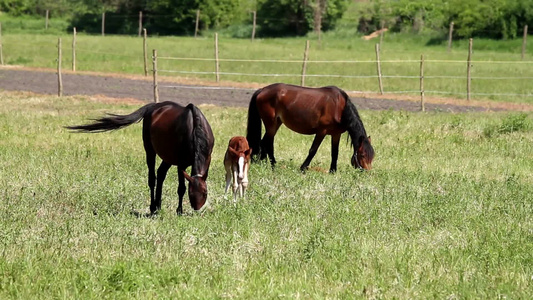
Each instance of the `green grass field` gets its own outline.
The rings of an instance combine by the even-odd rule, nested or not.
[[[420,56],[425,55],[425,95],[437,97],[466,98],[468,41],[462,40],[454,42],[452,51],[448,53],[445,43],[430,45],[431,36],[415,36],[404,34],[387,33],[381,46],[383,84],[384,92],[419,96]],[[306,38],[257,39],[252,43],[247,39],[228,38],[222,35],[219,39],[220,77],[222,81],[268,84],[275,82],[300,84]],[[364,42],[359,34],[334,32],[324,35],[320,44],[312,35],[305,85],[311,86],[336,85],[348,91],[379,92],[377,74],[375,46],[379,39]],[[504,41],[474,40],[472,77],[472,99],[533,104],[533,89],[531,83],[533,76],[533,53],[530,46],[523,62],[521,58],[521,39]],[[152,70],[151,59],[152,48],[158,50],[158,69],[160,75],[184,78],[195,78],[215,82],[214,38],[208,33],[202,38],[183,37],[148,37],[148,70]],[[143,45],[142,38],[134,36],[93,36],[78,34],[76,46],[76,67],[78,71],[109,72],[144,75]],[[6,64],[34,67],[56,68],[58,35],[29,34],[11,33],[7,31],[3,36],[3,51]],[[70,70],[72,62],[72,36],[62,34],[63,69]],[[292,62],[257,62],[229,61],[234,59],[255,60],[289,60]],[[166,59],[162,57],[181,58],[177,59]],[[333,63],[323,61],[339,61]]]
[[[325,141],[311,165],[311,170],[303,175],[297,170],[307,153],[313,137],[298,135],[282,128],[275,142],[278,165],[274,171],[265,163],[251,165],[249,196],[233,208],[231,197],[225,198],[222,158],[230,136],[245,134],[246,109],[240,108],[200,107],[213,127],[216,141],[208,184],[212,208],[202,216],[194,215],[186,200],[182,217],[175,216],[177,180],[176,171],[172,169],[165,183],[162,213],[154,218],[136,218],[131,210],[148,211],[149,197],[140,123],[116,132],[93,134],[68,133],[62,126],[82,123],[106,112],[129,113],[140,105],[108,104],[81,97],[41,97],[1,92],[0,97],[0,192],[3,200],[0,209],[0,299],[95,298],[99,299],[224,298],[350,298],[437,298],[532,299],[533,251],[532,224],[533,186],[533,122],[531,113],[473,113],[463,114],[360,111],[376,152],[374,170],[362,173],[349,167],[350,149],[346,143],[341,144],[338,173],[332,175],[321,172],[329,167],[329,138]]]

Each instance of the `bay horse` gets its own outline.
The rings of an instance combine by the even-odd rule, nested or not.
[[[251,150],[245,137],[241,136],[235,136],[230,139],[224,158],[224,164],[226,172],[226,183],[225,192],[226,194],[233,181],[233,187],[234,205],[237,200],[237,189],[239,192],[240,197],[244,197],[248,184],[248,173],[251,154]]]
[[[334,173],[337,168],[339,145],[341,134],[347,131],[354,151],[350,162],[354,168],[370,170],[375,151],[371,145],[371,139],[367,135],[362,121],[355,106],[345,92],[339,88],[334,86],[315,88],[304,87],[280,83],[276,83],[257,90],[253,95],[249,104],[248,115],[247,133],[246,137],[252,149],[252,156],[255,161],[259,155],[261,160],[268,156],[273,167],[277,163],[274,154],[274,136],[283,123],[290,129],[298,133],[315,136],[307,157],[299,169],[306,170],[326,135],[331,135],[331,158],[330,173]],[[263,122],[266,132],[261,140],[261,133],[262,129],[261,120]]]
[[[150,190],[150,215],[156,214],[161,208],[161,198],[163,183],[171,166],[177,166],[179,181],[178,191],[179,203],[176,211],[179,216],[183,213],[182,202],[186,190],[185,179],[189,184],[188,193],[191,206],[195,211],[201,213],[208,205],[206,180],[207,180],[214,140],[212,130],[207,120],[201,111],[191,103],[185,107],[173,102],[167,101],[159,103],[150,103],[127,115],[108,114],[108,116],[96,119],[94,123],[84,125],[66,126],[67,129],[79,132],[101,132],[119,129],[143,120],[142,136],[146,157],[146,163],[148,167],[148,183]],[[156,155],[160,157],[162,161],[157,171],[157,178],[155,171]],[[191,176],[187,174],[185,169],[191,166]]]

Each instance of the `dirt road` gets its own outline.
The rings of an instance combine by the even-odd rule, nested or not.
[[[92,96],[99,95],[114,98],[125,98],[136,99],[148,102],[153,100],[153,85],[151,79],[112,76],[108,75],[78,74],[67,73],[62,75],[63,81],[63,94],[67,96],[72,95],[88,95]],[[184,104],[190,103],[199,104],[210,104],[222,106],[246,107],[255,89],[249,88],[215,87],[181,84],[164,80],[159,82],[160,101],[169,100]],[[58,90],[58,82],[56,73],[52,70],[32,70],[8,67],[1,67],[0,72],[0,90],[11,91],[29,91],[34,93],[56,95]],[[412,101],[369,98],[363,98],[351,95],[352,100],[358,109],[419,111],[419,102]],[[487,107],[433,103],[427,103],[425,109],[452,112],[475,111],[488,111]],[[490,110],[507,110],[503,107],[491,107]]]

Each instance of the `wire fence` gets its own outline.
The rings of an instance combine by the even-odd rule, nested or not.
[[[523,60],[477,60],[467,59],[463,60],[423,59],[409,59],[401,60],[397,59],[383,60],[379,59],[379,47],[376,47],[376,59],[362,60],[311,60],[308,53],[303,53],[303,59],[263,59],[221,58],[218,54],[218,40],[217,38],[214,47],[217,56],[213,57],[199,57],[167,56],[151,57],[143,48],[144,71],[146,76],[151,72],[154,77],[156,73],[192,77],[213,80],[213,84],[218,84],[222,79],[230,81],[237,76],[240,80],[254,78],[268,78],[280,78],[284,80],[300,81],[301,85],[305,85],[305,79],[324,79],[325,85],[331,85],[331,78],[353,80],[358,82],[357,89],[348,84],[342,87],[351,93],[372,94],[408,94],[421,95],[421,107],[423,107],[424,95],[429,94],[465,97],[469,100],[471,96],[488,97],[516,97],[526,99],[533,97],[532,72],[519,72],[517,68],[524,68],[531,71],[530,65],[533,61]],[[492,77],[492,73],[484,74],[478,73],[473,75],[469,72],[460,71],[462,75],[438,75],[439,67],[429,75],[423,71],[430,65],[436,66],[440,65],[448,66],[457,64],[461,68],[486,65],[503,65],[516,75],[498,74]],[[470,85],[470,81],[492,81],[499,82],[514,82],[521,81],[530,87],[519,91],[523,92],[484,89],[473,91]],[[84,55],[117,56],[139,61],[141,57],[122,53],[92,50],[77,47],[73,41],[72,46],[67,46],[62,49],[72,53],[73,72],[76,57],[75,52]],[[328,71],[333,69],[323,69],[325,65],[357,66],[366,65],[373,68],[375,66],[378,71],[373,74],[335,74]],[[257,72],[260,66],[249,72],[235,71],[231,64],[251,66],[257,66],[264,63],[278,65],[293,64],[292,72],[272,72],[268,69]],[[424,88],[424,80],[463,80],[468,83],[466,89],[454,87],[449,90],[437,88]],[[193,69],[169,68],[156,68],[154,64],[155,60],[164,61],[186,62],[188,66],[198,63]],[[398,88],[391,85],[387,86],[387,80],[411,80],[421,82],[415,89],[412,83],[406,88]],[[394,65],[411,65],[410,74],[399,74],[398,70],[387,69]],[[180,85],[162,84],[158,88],[193,88]],[[216,87],[193,87],[205,89],[238,89],[249,90],[246,88]],[[3,63],[2,43],[0,30],[0,57]],[[38,47],[49,47],[54,43],[44,42]],[[312,65],[317,66],[314,72],[308,72]],[[414,72],[414,67],[420,65],[420,72]],[[36,47],[28,41],[27,46]],[[148,65],[150,60],[153,64],[151,69]],[[146,35],[143,45],[146,49]],[[299,68],[301,72],[293,72]],[[318,71],[327,70],[323,74]],[[222,69],[219,63],[224,63]],[[525,74],[519,77],[515,74]],[[285,70],[283,66],[278,70]],[[210,64],[206,68],[205,63]],[[154,86],[158,81],[154,80]]]
[[[507,96],[520,97],[527,99],[533,97],[533,89],[529,89],[525,93],[511,92],[496,92],[472,91],[471,81],[530,81],[533,76],[502,76],[478,75],[472,76],[470,69],[473,65],[486,65],[527,66],[532,65],[533,61],[471,60],[472,49],[470,48],[467,60],[453,60],[431,59],[425,60],[423,56],[418,60],[379,60],[379,43],[376,47],[376,60],[308,60],[308,53],[303,53],[304,60],[286,59],[252,59],[230,58],[219,58],[218,53],[214,58],[196,57],[179,57],[163,56],[156,58],[162,61],[208,62],[216,66],[215,70],[183,70],[164,68],[151,71],[160,73],[190,75],[212,75],[218,83],[221,77],[225,78],[238,76],[250,78],[254,77],[279,78],[300,78],[303,86],[306,78],[327,78],[364,79],[374,79],[379,86],[379,94],[415,94],[421,96],[421,109],[424,110],[424,95],[428,94],[441,95],[451,95],[469,98],[473,96],[494,96],[503,97]],[[282,64],[302,64],[301,73],[283,73],[237,72],[221,71],[220,62],[227,63],[243,63],[250,65],[263,63]],[[367,64],[376,65],[377,73],[361,75],[337,74],[308,74],[307,67],[314,64],[318,65],[327,64],[337,64],[348,65]],[[424,75],[424,69],[429,64],[437,65],[441,64],[445,65],[458,64],[466,66],[468,70],[464,75]],[[453,90],[424,89],[424,80],[463,80],[467,82],[465,91]],[[420,64],[420,73],[415,75],[392,75],[381,71],[387,69],[382,66],[388,64]],[[383,86],[383,79],[410,79],[420,81],[419,89],[385,90]],[[367,87],[362,90],[351,90],[350,93],[377,93]],[[164,88],[176,88],[179,86],[165,85]],[[215,45],[214,49],[218,49],[218,45]],[[217,38],[214,43],[219,43]]]

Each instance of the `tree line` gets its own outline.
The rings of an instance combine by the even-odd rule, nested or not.
[[[229,30],[236,37],[249,37],[252,29],[251,12],[256,11],[257,36],[301,36],[313,31],[325,31],[334,30],[342,18],[351,20],[361,33],[366,34],[384,27],[394,32],[437,33],[444,36],[451,22],[455,23],[454,36],[458,38],[478,37],[501,38],[512,38],[521,35],[524,26],[533,23],[533,1],[529,0],[0,0],[0,10],[13,16],[28,15],[43,15],[46,10],[50,11],[50,16],[68,19],[71,27],[76,27],[78,31],[90,33],[99,33],[101,29],[102,14],[105,13],[106,33],[129,34],[136,32],[141,11],[143,25],[151,34],[168,35],[190,35],[194,33],[197,11],[201,12],[199,16],[199,25],[201,30]],[[351,15],[346,14],[347,7],[355,8],[349,10]]]

